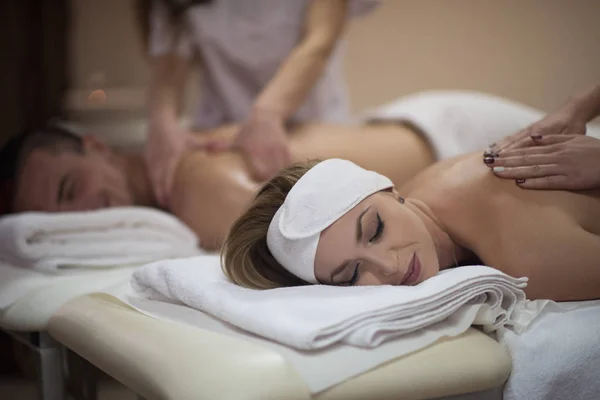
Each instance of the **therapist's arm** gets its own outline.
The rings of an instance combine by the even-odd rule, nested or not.
[[[577,118],[586,123],[599,116],[600,116],[600,83],[592,88],[574,95],[567,103],[566,106],[571,109],[575,118]]]
[[[515,148],[504,149],[495,154],[491,152],[484,153],[483,162],[491,168],[496,176],[507,179],[514,179],[517,185],[525,189],[584,190],[600,188],[600,140],[586,135],[586,124],[600,114],[600,84],[592,88],[574,95],[558,110],[549,114],[523,131],[524,136],[520,140]]]
[[[148,106],[150,127],[163,125],[171,123],[176,123],[181,107],[181,100],[183,93],[183,88],[189,73],[189,61],[182,57],[175,54],[168,54],[156,57],[152,61],[152,74],[148,97]]]
[[[255,101],[254,108],[276,114],[283,120],[288,119],[302,103],[320,77],[343,32],[346,18],[347,0],[313,0],[309,6],[304,23],[302,39],[284,61],[276,74]]]
[[[540,136],[561,135],[582,135],[586,133],[586,124],[593,119],[600,115],[600,84],[593,87],[573,95],[558,109],[548,114],[540,120],[526,127],[520,131],[503,139],[497,143],[490,145],[490,150],[486,155],[492,155],[516,149],[531,147],[537,145],[531,140]]]

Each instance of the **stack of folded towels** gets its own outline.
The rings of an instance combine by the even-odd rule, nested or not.
[[[200,254],[197,237],[191,230],[173,216],[155,209],[140,207],[124,207],[82,212],[50,213],[33,212],[10,215],[0,218],[0,260],[10,265],[27,268],[40,272],[53,274],[93,269],[92,270],[140,265],[162,259],[191,256]]]
[[[219,257],[209,255],[184,259],[159,261],[145,266],[133,273],[131,284],[137,295],[149,299],[183,304],[205,312],[247,331],[301,350],[321,349],[339,343],[368,348],[377,346],[388,340],[427,328],[469,308],[470,322],[466,325],[479,324],[489,331],[505,326],[519,331],[524,329],[532,318],[526,307],[527,301],[522,289],[526,286],[527,278],[514,278],[492,268],[483,266],[467,266],[444,271],[416,286],[370,286],[342,287],[319,285],[261,290],[246,289],[229,282],[221,270]]]

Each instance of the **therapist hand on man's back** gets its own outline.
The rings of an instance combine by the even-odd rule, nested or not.
[[[155,196],[159,205],[164,208],[169,208],[170,202],[170,196],[173,184],[176,169],[178,165],[182,155],[186,150],[195,149],[207,148],[214,145],[213,141],[191,133],[181,128],[175,123],[166,123],[164,124],[152,124],[150,127],[147,141],[145,146],[144,153],[145,160],[148,166],[150,178]]]
[[[275,113],[255,109],[247,120],[243,122],[233,141],[216,143],[207,146],[208,151],[220,151],[231,149],[240,149],[252,177],[259,181],[267,181],[290,164],[291,158],[288,141],[286,134],[284,119]]]

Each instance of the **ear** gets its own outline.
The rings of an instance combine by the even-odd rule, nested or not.
[[[400,197],[399,193],[394,186],[391,190],[391,192],[394,198],[398,199],[398,200],[402,205],[405,201],[403,197]]]
[[[110,152],[110,148],[104,143],[100,140],[94,136],[89,134],[84,135],[82,138],[84,151],[87,153],[99,153],[106,154]]]

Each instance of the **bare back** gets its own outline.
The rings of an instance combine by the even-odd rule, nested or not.
[[[218,248],[232,223],[250,203],[261,183],[251,179],[241,154],[237,152],[226,152],[215,154],[209,154],[203,151],[194,151],[184,156],[176,173],[172,198],[171,211],[189,225],[199,236],[203,246],[207,248]],[[404,125],[392,123],[382,123],[373,125],[351,126],[316,124],[308,124],[296,127],[290,135],[290,146],[293,163],[315,159],[343,158],[354,162],[365,168],[377,171],[389,177],[397,185],[401,185],[423,169],[434,162],[433,153],[423,137]],[[228,126],[206,133],[217,137],[231,138],[237,130],[237,126]]]
[[[526,292],[530,298],[546,298],[559,301],[568,300],[583,300],[600,298],[600,190],[582,192],[525,190],[520,188],[513,181],[496,178],[483,163],[479,153],[438,163],[419,174],[399,191],[404,195],[420,199],[430,207],[448,232],[459,244],[472,251],[486,264],[514,276],[526,276],[530,278]]]

